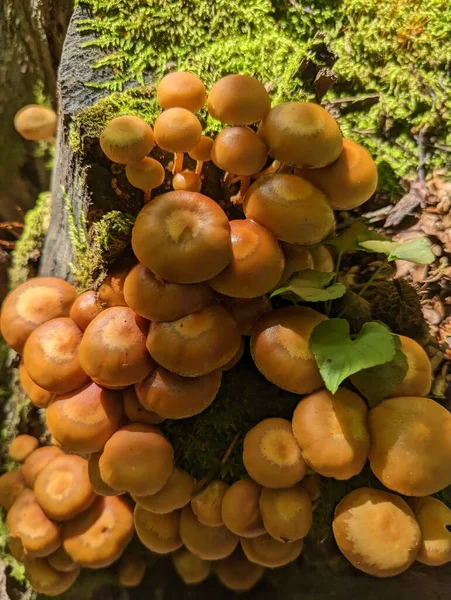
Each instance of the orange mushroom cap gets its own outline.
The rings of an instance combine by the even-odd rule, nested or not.
[[[306,269],[314,269],[314,259],[309,249],[303,246],[299,246],[282,242],[281,245],[285,260],[285,266],[279,283],[285,283],[293,274]]]
[[[420,527],[422,540],[419,553],[416,559],[417,561],[430,566],[441,566],[451,561],[451,509],[438,499],[427,496],[415,500],[415,506],[412,506],[416,519]]]
[[[245,336],[250,336],[256,323],[262,315],[272,311],[272,307],[271,302],[268,296],[263,296],[249,299],[247,298],[233,298],[221,295],[218,299],[220,303],[232,316],[237,324],[240,335]]]
[[[102,453],[100,452],[90,454],[88,461],[88,472],[90,481],[92,488],[96,494],[103,496],[115,496],[123,494],[125,492],[121,491],[115,490],[106,484],[101,477],[100,473],[99,464],[99,460]]]
[[[260,496],[259,503],[260,511],[265,529],[272,537],[280,541],[287,542],[292,542],[306,537],[312,525],[312,502],[310,496],[300,483],[291,487],[283,489],[273,489],[263,488]]]
[[[214,140],[207,136],[202,136],[199,141],[189,152],[189,156],[194,160],[202,162],[207,162],[211,160],[211,153],[214,142]]]
[[[241,537],[258,537],[266,532],[263,525],[260,512],[259,503],[262,487],[251,479],[245,479],[234,482],[225,492],[222,503],[222,518],[226,527],[231,531]]]
[[[267,158],[267,147],[261,138],[253,131],[246,127],[228,127],[221,131],[215,138],[211,154],[211,158],[215,165],[227,172],[235,174],[248,176],[261,170],[265,165]]]
[[[124,284],[127,276],[135,263],[135,259],[127,257],[120,260],[114,264],[103,281],[97,293],[97,303],[101,309],[109,308],[119,306],[127,306],[124,296]]]
[[[165,179],[165,170],[162,164],[158,161],[150,157],[144,157],[141,161],[129,163],[127,164],[125,169],[126,177],[130,184],[135,187],[142,190],[149,190],[154,189],[162,185]]]
[[[146,569],[146,563],[143,557],[138,555],[134,552],[127,550],[120,559],[118,566],[118,577],[120,586],[129,588],[132,587],[137,587],[142,581],[145,575]]]
[[[57,115],[52,109],[35,104],[31,104],[23,107],[17,112],[14,118],[14,126],[17,132],[25,139],[35,141],[45,140],[52,137],[56,134],[57,124]]]
[[[186,548],[183,547],[171,555],[172,561],[176,571],[186,585],[192,585],[200,583],[207,579],[211,570],[211,562],[200,558],[191,552]]]
[[[62,545],[58,549],[47,557],[46,558],[50,566],[57,571],[64,573],[70,572],[74,570],[74,569],[78,570],[79,566],[73,560],[66,552]]]
[[[42,446],[31,453],[24,462],[22,469],[22,475],[28,487],[33,488],[37,477],[44,467],[52,460],[63,455],[63,453],[61,449],[55,446]]]
[[[283,566],[296,560],[302,552],[303,544],[303,540],[297,540],[288,544],[277,540],[273,538],[270,535],[266,534],[251,539],[241,538],[241,546],[248,560],[253,563],[266,567],[273,568]]]
[[[156,413],[145,409],[138,399],[136,392],[133,386],[127,388],[123,391],[124,411],[128,419],[133,423],[143,423],[153,425],[157,425],[165,419]]]
[[[176,550],[182,546],[182,542],[179,535],[179,520],[180,516],[178,511],[174,511],[166,514],[156,514],[146,510],[137,504],[134,511],[134,520],[136,532],[141,542],[150,550],[158,554],[167,554]]]
[[[127,115],[114,118],[106,125],[99,138],[100,145],[104,153],[112,161],[121,164],[125,164],[142,160],[154,148],[155,141],[154,133],[149,125],[142,119],[136,116]]]
[[[97,302],[97,294],[92,290],[88,290],[78,296],[71,308],[70,313],[70,317],[83,332],[93,319],[100,313],[102,309]]]
[[[33,405],[39,408],[46,408],[48,405],[54,394],[37,385],[31,378],[22,361],[20,362],[19,369],[19,378],[22,389]]]
[[[408,365],[408,369],[402,381],[390,396],[397,397],[413,395],[418,396],[427,396],[430,390],[432,383],[432,370],[431,363],[427,354],[423,347],[415,341],[405,336],[398,336],[401,343],[401,349],[407,359]]]
[[[202,127],[197,117],[191,112],[184,108],[169,108],[161,113],[157,118],[154,125],[155,137],[158,146],[164,150],[171,152],[186,152],[192,149],[200,140],[202,133]]]
[[[200,175],[192,171],[184,170],[174,175],[172,183],[174,190],[182,190],[199,193],[202,186],[202,181]]]
[[[21,470],[16,471],[12,471],[4,473],[0,477],[0,506],[2,506],[8,511],[17,498],[26,488],[26,483]]]
[[[264,568],[260,565],[250,562],[244,554],[242,548],[238,546],[234,553],[228,557],[217,562],[215,566],[218,578],[222,585],[231,590],[240,592],[247,591],[253,588],[263,576],[264,572]]]
[[[40,594],[44,594],[48,596],[59,596],[68,590],[74,583],[78,577],[81,569],[78,565],[70,571],[66,572],[61,572],[50,565],[48,559],[41,558],[29,559],[27,558],[25,562],[25,574],[30,584],[34,590]]]
[[[270,110],[271,103],[270,98],[263,84],[256,79],[247,75],[233,74],[225,77],[217,81],[212,88],[208,96],[208,111],[212,117],[230,125],[248,125],[259,121],[267,115]]]
[[[204,84],[199,77],[192,73],[180,71],[170,73],[164,76],[157,86],[156,90],[157,94],[157,100],[163,109],[181,107],[193,112],[200,110],[204,106],[206,99],[206,92]]]
[[[174,467],[174,468],[169,478],[161,489],[154,494],[145,496],[133,496],[134,501],[147,511],[157,514],[165,514],[183,508],[190,500],[196,484],[195,479],[186,472]]]
[[[191,500],[191,507],[198,520],[203,524],[212,527],[217,527],[223,525],[222,512],[222,504],[223,498],[229,486],[224,481],[216,479],[212,481],[200,491],[193,496]]]
[[[24,434],[15,437],[9,445],[8,449],[8,453],[11,459],[20,463],[24,462],[29,455],[35,450],[39,447],[39,443],[38,439],[33,436]]]

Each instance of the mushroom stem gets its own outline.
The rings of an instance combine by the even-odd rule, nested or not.
[[[149,203],[151,199],[151,195],[152,191],[151,189],[147,189],[145,190],[144,191],[144,204],[145,204]]]
[[[282,174],[287,173],[292,173],[293,169],[293,167],[283,162],[280,162],[279,164],[279,168],[277,172]]]
[[[230,201],[235,205],[240,205],[243,203],[245,195],[247,191],[250,186],[250,176],[240,176],[239,177],[231,181],[231,183],[235,183],[236,181],[240,181],[240,188],[238,192],[234,195],[230,197]]]
[[[278,172],[282,164],[278,160],[274,160],[269,166],[262,170],[256,173],[251,175],[251,178],[255,180],[265,175],[272,174]]]
[[[198,161],[200,160],[196,161],[196,167],[194,172],[198,175],[201,175],[203,165],[204,161]]]
[[[174,163],[172,173],[174,174],[178,173],[183,170],[183,168],[184,152],[175,152],[174,155]]]

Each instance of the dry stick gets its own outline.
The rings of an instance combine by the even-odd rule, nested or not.
[[[200,493],[213,479],[217,472],[218,467],[213,467],[209,474],[203,477],[197,484],[192,494],[192,497]],[[238,432],[233,439],[222,459],[220,465],[224,466],[228,460],[236,445],[241,434],[242,433]]]

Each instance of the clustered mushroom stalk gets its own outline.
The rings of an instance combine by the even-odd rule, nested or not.
[[[434,566],[451,561],[450,509],[431,496],[451,484],[451,414],[428,396],[432,370],[424,350],[413,340],[399,336],[409,369],[393,395],[370,410],[358,393],[342,386],[334,395],[327,391],[308,341],[315,327],[329,318],[321,312],[304,306],[271,307],[270,293],[296,273],[305,269],[333,272],[333,256],[321,242],[335,230],[334,210],[353,209],[369,199],[377,186],[377,170],[366,149],[342,137],[337,123],[324,108],[311,103],[291,102],[273,107],[264,85],[248,75],[230,75],[218,81],[208,93],[200,79],[192,73],[168,73],[157,86],[157,98],[163,110],[152,126],[135,114],[113,117],[98,140],[107,159],[124,167],[129,184],[144,192],[144,203],[132,230],[133,259],[124,257],[113,267],[99,289],[79,292],[70,284],[54,277],[31,278],[6,297],[0,317],[1,336],[20,355],[19,376],[24,391],[35,406],[43,409],[53,445],[42,446],[28,434],[15,438],[8,451],[20,468],[0,476],[0,503],[6,510],[12,553],[23,562],[30,584],[40,593],[56,596],[72,586],[82,568],[97,569],[117,563],[118,580],[123,587],[139,586],[145,574],[145,553],[171,554],[175,571],[188,586],[203,582],[213,570],[222,584],[232,591],[246,591],[258,583],[267,568],[277,568],[299,558],[321,499],[321,478],[347,480],[361,472],[368,459],[373,473],[389,491],[361,488],[344,497],[337,507],[331,529],[341,552],[355,568],[377,577],[391,577],[406,570],[415,560]],[[164,429],[166,422],[197,417],[218,399],[225,370],[233,369],[246,352],[267,382],[300,397],[291,419],[272,416],[257,422],[243,437],[242,461],[248,477],[226,483],[210,472],[199,482],[182,468]],[[201,193],[203,163],[211,160],[232,181],[242,182],[232,203],[241,204],[244,215],[230,217],[215,199]],[[155,145],[174,154],[172,191],[150,196],[165,180],[165,168],[151,154]],[[226,126],[214,139],[204,135],[196,114],[207,103],[210,115]],[[32,139],[36,111],[18,114],[16,127]],[[141,553],[127,548],[135,531],[142,545]],[[185,152],[197,163],[194,171],[182,169]]]

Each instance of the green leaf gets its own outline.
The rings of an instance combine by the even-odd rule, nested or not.
[[[368,400],[368,404],[372,407],[378,404],[385,398],[392,394],[404,378],[408,369],[408,362],[406,357],[402,350],[401,342],[398,336],[393,336],[395,347],[395,357],[389,362],[369,368],[360,371],[351,377],[352,382],[362,395]]]
[[[350,325],[345,319],[334,318],[320,323],[313,331],[310,338],[310,348],[314,355],[322,377],[328,390],[335,393],[342,382],[348,377],[364,369],[389,362],[395,357],[395,346],[394,337],[386,326],[380,323],[372,322],[364,324],[358,335],[352,340],[350,334]]]
[[[400,260],[404,260],[419,264],[430,264],[436,259],[431,249],[431,244],[425,236],[405,243],[388,242],[378,241],[366,241],[360,242],[360,246],[366,251],[381,253],[386,255],[389,261]]]
[[[337,248],[341,253],[348,252],[353,252],[361,250],[360,243],[370,240],[390,241],[388,237],[379,234],[369,229],[365,224],[356,221],[343,233],[339,236],[334,238],[330,238],[321,243]]]
[[[285,287],[280,288],[272,293],[271,298],[277,295],[291,292],[299,298],[307,302],[315,302],[331,300],[342,297],[346,292],[346,287],[340,283],[335,283],[329,286],[329,284],[334,278],[335,274],[321,272],[309,269],[305,269],[295,274],[290,278]]]

